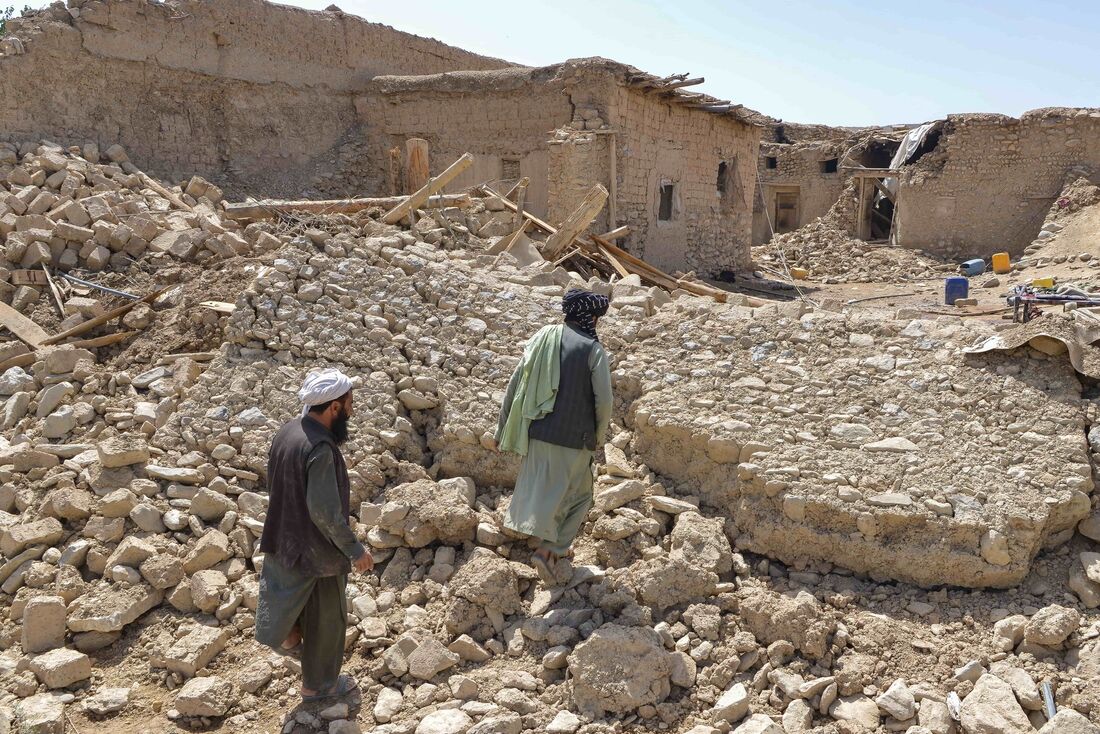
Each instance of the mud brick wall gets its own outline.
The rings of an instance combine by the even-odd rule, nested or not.
[[[797,226],[801,227],[826,214],[839,197],[844,187],[844,172],[826,173],[821,170],[821,162],[831,159],[840,159],[851,143],[843,141],[821,142],[794,145],[762,142],[757,160],[757,172],[760,194],[753,199],[753,245],[770,241],[775,223],[775,202],[777,190],[789,191],[791,187],[798,187],[799,201]],[[776,168],[769,168],[766,161],[769,157],[775,159]]]
[[[97,143],[103,148],[121,142],[137,166],[174,181],[197,173],[226,186],[229,192],[262,191],[271,195],[304,192],[325,180],[338,189],[341,179],[332,169],[345,161],[340,147],[354,144],[360,135],[352,93],[380,73],[431,73],[460,68],[495,68],[508,64],[338,13],[305,11],[254,0],[205,0],[155,5],[129,0],[74,2],[75,19],[61,9],[11,23],[11,30],[23,43],[25,54],[0,56],[0,138],[13,141],[46,138],[69,144]]]
[[[899,245],[927,250],[952,258],[988,257],[995,252],[1006,251],[1016,256],[1038,235],[1046,213],[1062,189],[1067,173],[1076,168],[1095,174],[1100,171],[1100,110],[1053,109],[1031,111],[1019,119],[993,114],[950,116],[939,146],[903,171],[895,224]]]
[[[693,270],[706,277],[727,270],[749,269],[755,165],[761,130],[729,117],[665,103],[630,88],[619,88],[611,114],[613,126],[622,132],[615,137],[618,148],[618,203],[620,223],[630,224],[632,232],[625,246],[656,266],[668,270]],[[670,221],[658,220],[661,184],[673,184],[673,215]],[[717,189],[719,163],[727,163],[729,187],[724,197]]]

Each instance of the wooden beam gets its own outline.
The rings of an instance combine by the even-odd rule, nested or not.
[[[112,345],[137,335],[140,331],[134,330],[133,331],[117,332],[103,336],[70,342],[66,342],[63,346],[70,346],[80,348],[95,348]]]
[[[632,273],[624,267],[620,261],[605,247],[597,243],[599,250],[604,257],[609,261],[612,266],[619,274],[623,278],[629,277]]]
[[[429,146],[428,141],[421,138],[409,138],[406,142],[406,148],[404,164],[404,177],[405,193],[411,194],[425,185],[430,178],[429,157]]]
[[[559,254],[571,244],[574,239],[587,229],[603,208],[608,198],[608,191],[598,183],[593,186],[577,208],[569,215],[559,228],[557,232],[549,237],[544,246],[544,256],[549,260],[556,259]]]
[[[646,94],[658,94],[670,92],[678,89],[705,83],[705,77],[698,77],[696,78],[679,80],[656,87],[651,88],[647,90]]]
[[[688,73],[672,75],[664,78],[657,78],[650,76],[635,83],[636,86],[657,87],[678,81],[684,80],[688,77]]]
[[[273,219],[282,214],[301,212],[323,215],[332,214],[352,214],[374,207],[392,207],[406,200],[406,196],[392,196],[333,200],[273,200],[257,202],[230,203],[226,205],[225,216],[230,219],[241,220]],[[468,204],[470,200],[469,194],[432,195],[420,208],[441,208]]]
[[[608,202],[609,214],[609,226],[613,228],[617,227],[617,135],[611,134],[609,138],[609,198]]]
[[[522,177],[516,186],[516,193],[515,198],[517,209],[515,213],[514,226],[519,230],[525,229],[528,221],[522,214],[525,204],[527,190],[530,179],[527,177]]]
[[[0,301],[0,323],[17,337],[33,348],[37,348],[47,343],[50,338],[49,334],[33,321],[9,305]]]
[[[893,203],[895,200],[894,195],[876,178],[869,179],[876,189],[886,198]]]
[[[427,202],[431,195],[437,193],[473,164],[472,154],[466,153],[440,174],[431,180],[404,201],[383,215],[382,221],[388,224],[396,224],[415,210]]]
[[[180,209],[187,211],[193,211],[193,207],[187,204],[177,195],[166,188],[143,172],[137,170],[137,174],[144,184],[168,200],[175,206]]]
[[[55,336],[49,337],[41,342],[42,346],[56,344],[74,336],[78,336],[127,313],[141,303],[151,303],[173,286],[168,286],[146,296],[139,300],[131,302],[76,326]]]
[[[476,188],[475,190],[485,196],[498,198],[503,202],[504,206],[513,212],[517,212],[519,210],[515,203],[511,201],[506,197],[499,194],[487,185],[483,185]],[[557,229],[529,212],[523,210],[523,216],[530,220],[537,228],[548,234],[553,234],[557,232]]]
[[[630,229],[629,225],[624,225],[598,236],[602,239],[612,241],[626,236],[630,233]]]

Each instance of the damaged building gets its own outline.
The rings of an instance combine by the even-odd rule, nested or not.
[[[449,190],[490,182],[511,187],[521,176],[530,178],[529,211],[560,222],[597,182],[609,191],[609,202],[593,228],[630,228],[620,245],[661,268],[711,275],[750,268],[753,173],[763,116],[724,100],[685,90],[701,81],[681,75],[663,79],[605,59],[582,59],[535,70],[482,56],[333,11],[316,13],[249,0],[231,3],[194,2],[183,13],[178,7],[119,0],[96,0],[53,12],[65,24],[23,21],[26,42],[0,56],[0,97],[27,101],[0,111],[0,130],[6,138],[46,137],[57,141],[124,145],[142,168],[172,179],[199,173],[232,193],[355,195],[398,192],[403,183],[392,153],[413,137],[426,141],[430,173],[437,174],[466,150],[474,155],[474,164]],[[58,90],[74,90],[79,97],[37,94],[43,84]]]
[[[1002,250],[1016,257],[1038,235],[1045,216],[1068,180],[1080,177],[1096,179],[1100,163],[1100,110],[1062,108],[1034,110],[1018,118],[992,114],[962,114],[927,123],[868,130],[772,125],[772,140],[762,143],[758,160],[759,194],[754,205],[753,244],[768,242],[773,235],[791,232],[826,214],[842,195],[855,199],[848,234],[861,240],[887,242],[905,248],[922,250],[945,259],[985,258]]]

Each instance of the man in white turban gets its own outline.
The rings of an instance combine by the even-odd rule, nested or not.
[[[260,544],[264,556],[256,623],[256,640],[285,655],[300,650],[303,680],[302,697],[307,702],[342,696],[354,690],[357,684],[350,676],[341,676],[346,627],[346,578],[352,568],[361,573],[373,570],[373,557],[356,538],[349,524],[350,486],[346,464],[339,447],[348,438],[348,421],[352,414],[352,381],[339,370],[326,369],[310,373],[297,395],[303,406],[301,415],[285,424],[276,435],[270,448],[267,474],[269,505]]]

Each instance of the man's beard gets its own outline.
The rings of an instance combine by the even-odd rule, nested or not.
[[[337,445],[342,445],[349,439],[349,430],[348,425],[350,416],[342,412],[340,416],[334,419],[332,425],[331,430],[334,440]]]

